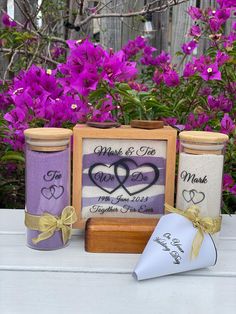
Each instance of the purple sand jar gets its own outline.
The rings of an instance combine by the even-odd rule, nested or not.
[[[26,217],[29,213],[33,218],[38,218],[44,214],[48,213],[56,217],[60,217],[64,208],[70,205],[70,139],[72,134],[71,130],[59,128],[34,128],[25,130],[26,146]],[[41,232],[32,227],[33,229],[27,228],[27,242],[28,246],[34,249],[45,250],[52,250],[61,248],[65,246],[62,236],[62,230],[57,228],[50,237],[35,243],[34,239],[38,237]]]

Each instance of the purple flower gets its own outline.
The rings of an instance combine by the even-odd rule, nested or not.
[[[197,68],[196,67],[193,63],[190,62],[186,64],[183,72],[183,77],[186,79],[192,76],[196,73]]]
[[[158,85],[160,85],[163,80],[163,74],[157,69],[156,69],[153,76],[153,81]]]
[[[2,15],[2,23],[4,27],[12,28],[17,26],[16,22],[11,20],[9,16],[5,13]]]
[[[203,79],[207,81],[210,80],[221,80],[221,72],[219,71],[217,63],[213,63],[215,64],[206,65],[203,70],[200,74]]]
[[[235,21],[232,25],[232,30],[236,32],[236,23]]]
[[[221,27],[222,23],[223,24],[222,20],[221,20],[218,18],[214,16],[209,19],[209,24],[211,31],[216,32],[218,32]]]
[[[51,54],[53,58],[53,59],[57,59],[62,56],[65,55],[66,51],[65,48],[57,44],[54,44],[51,50]]]
[[[223,190],[226,191],[230,191],[234,183],[234,181],[231,175],[227,173],[225,175],[224,173],[223,180]]]
[[[156,50],[156,48],[150,46],[146,46],[143,51],[143,56],[140,60],[140,62],[144,65],[155,65],[155,58],[153,56],[153,52],[157,51]]]
[[[155,65],[163,67],[163,66],[167,66],[166,65],[171,63],[171,57],[169,53],[164,51],[162,51],[160,55],[158,55],[155,59]]]
[[[199,59],[193,58],[194,66],[195,66],[197,71],[201,72],[205,69],[206,65],[211,64],[211,62],[212,62],[210,57],[209,56],[205,56],[203,55],[198,58]]]
[[[216,62],[217,62],[219,66],[221,66],[225,63],[230,59],[229,55],[223,52],[219,51],[217,51],[216,58]]]
[[[181,47],[183,52],[188,55],[190,55],[197,46],[197,44],[195,40],[193,40],[191,41],[186,43],[181,46],[183,47]]]
[[[129,40],[127,44],[128,45],[125,45],[122,49],[126,56],[127,61],[128,60],[135,56],[140,50],[141,49],[137,46],[135,41],[133,40]]]
[[[222,23],[222,24],[226,22],[230,17],[231,10],[229,9],[231,8],[224,8],[220,9],[217,9],[215,15]]]
[[[211,132],[213,131],[212,127],[208,125],[206,125],[204,129],[204,131]]]
[[[221,8],[236,8],[236,5],[235,0],[216,0],[219,4]]]
[[[190,36],[199,37],[201,36],[201,28],[197,25],[193,25],[190,29],[189,34]]]
[[[104,80],[108,81],[113,86],[115,81],[116,82],[128,81],[134,78],[135,75],[137,74],[136,63],[134,62],[125,61],[125,56],[123,51],[119,51],[114,54],[114,55],[110,56],[106,56],[104,62],[102,75]]]
[[[205,88],[204,86],[201,90],[200,88],[199,94],[203,96],[209,96],[212,92],[212,88],[207,86]]]
[[[210,120],[210,116],[204,112],[196,115],[194,113],[190,113],[188,116],[187,123],[185,127],[186,130],[198,129],[202,129],[206,123]]]
[[[221,121],[221,127],[220,132],[226,134],[230,134],[234,131],[235,127],[235,125],[233,121],[227,113],[225,113],[224,116]]]
[[[148,87],[144,84],[141,84],[135,81],[129,81],[128,83],[131,88],[137,91],[148,91]]]
[[[127,60],[131,59],[133,57],[138,53],[144,49],[147,45],[147,39],[141,36],[139,36],[134,40],[129,40],[127,44],[122,48],[122,50],[125,54]]]
[[[230,112],[233,106],[233,102],[222,94],[216,98],[210,95],[209,95],[207,99],[209,108],[215,110],[220,110],[224,112]]]
[[[236,33],[232,32],[227,36],[225,36],[223,37],[224,41],[223,44],[225,49],[226,47],[226,50],[232,50],[234,43],[236,40]]]
[[[72,83],[71,81],[71,87],[79,91],[80,94],[84,96],[87,96],[91,91],[96,90],[97,85],[99,80],[99,77],[96,71],[97,70],[91,67],[87,66],[86,66],[84,71],[78,75],[77,80],[76,77]]]
[[[188,10],[188,13],[193,20],[198,20],[202,18],[202,12],[199,8],[191,6]]]
[[[167,124],[171,126],[175,126],[177,123],[178,119],[174,117],[169,117],[167,118],[163,118],[163,121]]]
[[[230,192],[234,195],[236,195],[236,184],[234,184],[234,185],[230,190]]]
[[[114,119],[111,114],[110,112],[105,112],[99,109],[94,109],[92,112],[92,114],[91,121],[100,122],[110,121],[114,121]]]
[[[140,49],[144,49],[147,44],[147,39],[145,37],[139,36],[137,37],[136,37],[135,41],[134,39],[136,46]]]
[[[171,69],[167,70],[169,71],[164,72],[163,77],[165,84],[169,87],[174,87],[178,85],[179,85],[180,81],[179,76],[177,72]]]

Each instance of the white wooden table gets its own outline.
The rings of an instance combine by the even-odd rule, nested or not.
[[[122,314],[170,314],[174,313],[191,314],[236,314],[236,217],[224,216],[218,252],[218,262],[215,267],[139,282],[135,281],[131,275],[133,269],[139,257],[137,254],[101,254],[85,253],[84,248],[83,235],[74,235],[70,246],[61,250],[48,252],[36,251],[26,247],[23,220],[23,210],[0,210],[0,314],[13,314],[17,313],[28,314],[75,314]]]

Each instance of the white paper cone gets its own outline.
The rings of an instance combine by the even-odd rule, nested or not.
[[[192,222],[186,218],[178,214],[173,213],[166,215],[161,218],[143,252],[135,268],[133,275],[137,280],[142,280],[173,274],[215,265],[217,258],[217,253],[214,242],[209,234],[205,234],[203,242],[198,256],[193,260],[190,256],[192,247],[192,243],[197,231],[193,226]]]

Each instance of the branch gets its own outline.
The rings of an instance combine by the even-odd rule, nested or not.
[[[36,54],[37,57],[45,61],[52,63],[54,65],[58,65],[59,63],[54,60],[51,59],[45,56],[40,54]],[[0,48],[0,52],[12,53],[12,49],[6,48]],[[24,54],[27,52],[24,50],[22,50],[18,49],[13,52],[17,54]],[[34,52],[31,52],[27,51],[28,55],[29,54],[34,56]]]
[[[96,13],[89,16],[74,26],[78,26],[80,27],[86,24],[92,20],[93,19],[105,18],[110,17],[125,17],[127,18],[137,16],[144,16],[149,13],[160,12],[162,12],[169,8],[182,3],[189,1],[190,0],[166,0],[166,4],[152,8],[151,7],[155,4],[160,2],[156,0],[143,7],[143,9],[139,11],[132,12],[126,13],[112,13],[96,14]]]
[[[12,65],[14,61],[14,59],[17,53],[15,49],[14,53],[13,50],[9,49],[12,53],[13,51],[13,54],[12,55],[9,63],[6,70],[5,70],[3,78],[3,84],[4,86],[6,79],[8,71],[9,72]]]
[[[31,18],[31,13],[30,13],[26,4],[27,2],[28,6],[30,4],[26,1],[22,1],[23,8],[22,9],[20,2],[19,4],[18,0],[15,0],[16,4],[21,12],[25,17],[27,20],[27,22],[30,22],[34,28],[36,32],[39,36],[42,36],[41,32],[39,31],[37,26],[34,21],[32,17]]]
[[[43,35],[43,38],[50,41],[63,43],[64,44],[66,45],[66,40],[63,39],[59,37],[47,35]],[[24,29],[30,33],[35,35],[35,36],[39,37],[39,33],[35,31],[30,29],[18,21],[14,19],[14,20],[18,26],[19,26],[23,29]],[[8,13],[4,10],[5,9],[0,8],[0,11],[6,14]]]

